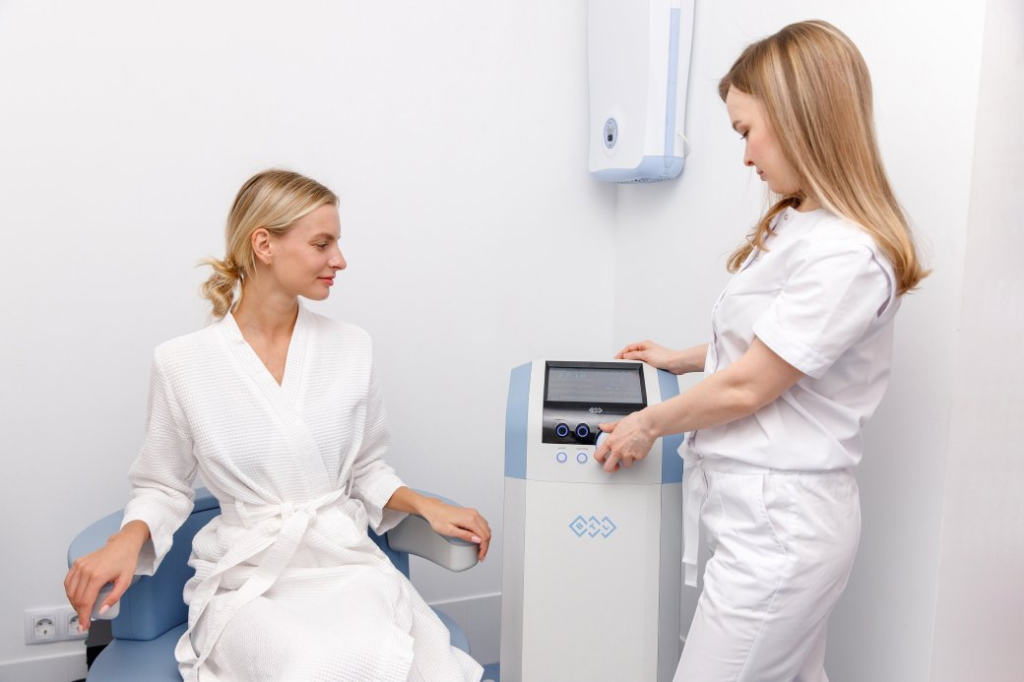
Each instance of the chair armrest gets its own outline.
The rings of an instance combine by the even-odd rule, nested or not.
[[[386,534],[388,544],[393,550],[421,557],[454,572],[461,572],[467,570],[477,564],[477,545],[463,540],[442,535],[433,530],[425,518],[411,514]],[[461,506],[454,502],[438,495],[422,491],[416,491],[421,494],[439,499],[454,506]]]

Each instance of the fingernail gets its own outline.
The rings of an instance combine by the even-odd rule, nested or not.
[[[481,538],[480,538],[476,536],[472,536],[472,538],[471,538],[473,542],[478,544],[481,543]]]
[[[99,614],[102,615],[106,613],[109,610],[110,606],[106,604],[105,604],[99,609]]]
[[[78,626],[78,631],[79,633],[83,633],[85,631],[84,627],[80,622]]]

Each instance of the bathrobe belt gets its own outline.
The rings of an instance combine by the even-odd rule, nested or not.
[[[318,511],[336,503],[344,493],[343,488],[305,503],[286,502],[275,505],[248,505],[236,500],[234,505],[223,505],[221,515],[225,524],[242,526],[250,532],[233,546],[195,590],[190,606],[189,633],[194,629],[229,571],[243,564],[265,550],[269,551],[241,587],[226,597],[226,604],[208,615],[202,643],[203,651],[197,656],[187,635],[179,642],[179,647],[186,646],[185,657],[191,659],[193,678],[204,663],[232,617],[243,607],[266,592],[277,580],[293,558]]]

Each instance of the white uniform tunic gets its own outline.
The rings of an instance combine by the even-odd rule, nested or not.
[[[892,349],[893,319],[900,303],[891,264],[864,230],[823,210],[802,213],[788,208],[775,221],[775,234],[766,241],[767,253],[755,250],[725,288],[712,310],[712,342],[709,346],[705,370],[708,374],[727,368],[747,351],[755,335],[785,361],[807,375],[776,401],[749,416],[721,426],[694,432],[689,439],[689,450],[704,457],[722,457],[776,469],[821,471],[856,466],[862,454],[861,427],[877,408],[888,385]]]
[[[382,459],[388,447],[388,433],[382,399],[373,370],[370,338],[361,329],[312,314],[300,306],[290,345],[282,385],[278,385],[244,338],[231,315],[199,332],[159,345],[154,358],[147,436],[141,453],[130,472],[134,492],[123,519],[146,521],[153,535],[141,554],[137,573],[152,575],[170,547],[173,533],[192,511],[192,482],[198,470],[223,511],[195,536],[190,563],[197,571],[185,588],[190,628],[175,647],[180,671],[186,680],[213,681],[300,680],[479,681],[483,669],[464,653],[450,646],[448,631],[407,580],[367,536],[367,525],[382,534],[405,517],[383,507],[402,482]]]
[[[692,433],[680,451],[686,461],[687,498],[684,514],[684,555],[688,583],[696,585],[697,531],[701,520],[714,553],[705,570],[704,586],[676,675],[676,682],[827,680],[823,667],[827,620],[848,579],[859,539],[860,513],[857,486],[850,470],[862,455],[861,429],[881,401],[889,380],[894,316],[899,306],[892,266],[866,231],[824,210],[801,212],[789,208],[776,218],[764,252],[756,248],[725,288],[712,311],[713,338],[707,349],[706,373],[723,370],[741,357],[756,337],[805,376],[779,398],[753,414],[724,425]]]

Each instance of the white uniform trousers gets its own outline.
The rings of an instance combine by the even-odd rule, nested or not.
[[[700,515],[713,554],[704,572],[703,588],[674,679],[681,682],[828,682],[823,668],[828,617],[846,585],[858,546],[861,520],[857,483],[851,471],[795,472],[764,469],[729,460],[704,459],[687,475],[704,477],[706,496]]]

